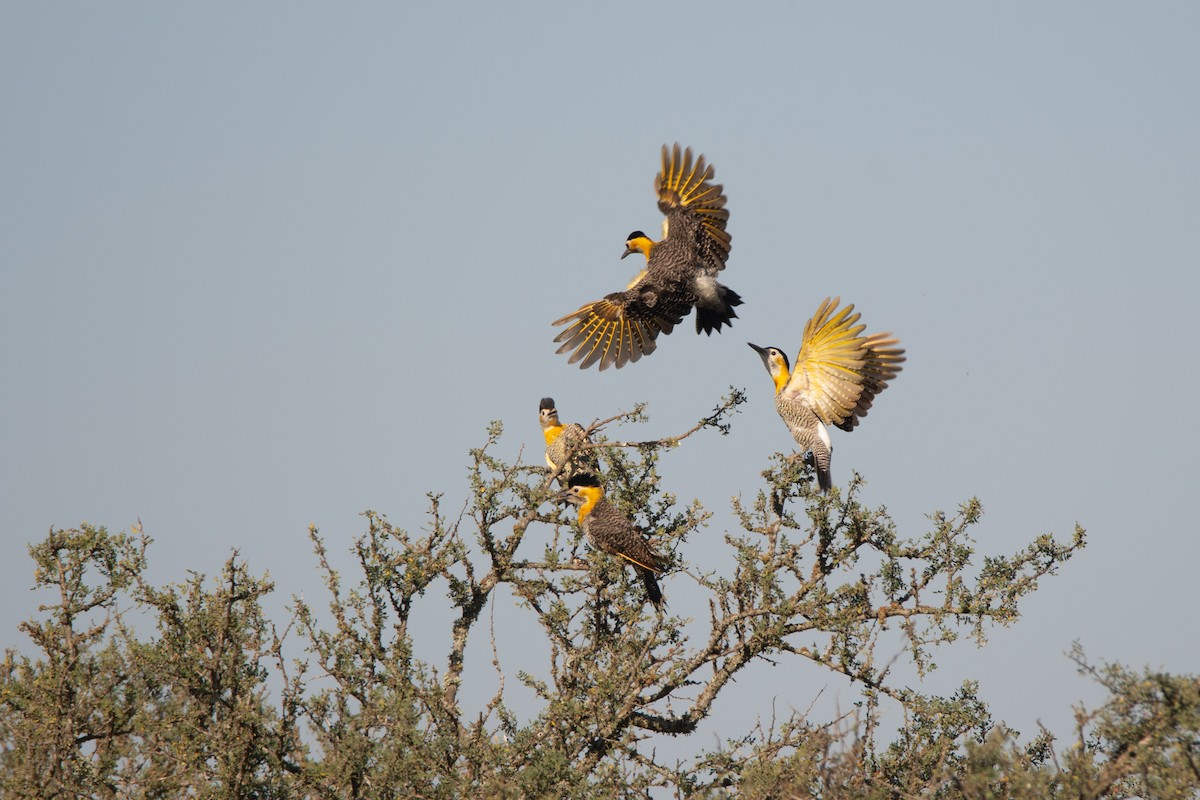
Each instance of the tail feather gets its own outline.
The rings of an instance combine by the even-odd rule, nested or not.
[[[734,310],[735,306],[741,305],[743,301],[739,294],[724,285],[717,284],[717,297],[714,303],[698,303],[696,307],[696,328],[697,334],[702,332],[710,336],[714,331],[720,333],[722,325],[732,326],[732,320],[738,316]]]
[[[647,594],[649,600],[655,608],[661,610],[664,604],[664,597],[655,576],[654,572],[648,569],[638,567],[637,570],[644,584]]]
[[[828,493],[832,486],[831,475],[828,467],[822,469],[819,464],[817,467],[817,474],[819,487],[823,493]]]
[[[832,486],[831,473],[831,450],[819,442],[812,446],[811,450],[814,466],[817,474],[818,484],[823,493],[827,493]]]

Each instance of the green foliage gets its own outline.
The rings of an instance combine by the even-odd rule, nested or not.
[[[121,759],[120,740],[135,733],[134,721],[144,710],[146,697],[127,690],[126,679],[130,654],[107,636],[117,614],[116,595],[131,586],[145,566],[145,542],[125,536],[110,537],[104,530],[86,526],[74,531],[52,530],[45,540],[31,547],[35,587],[52,591],[57,598],[42,621],[29,620],[20,627],[46,656],[38,662],[10,651],[5,657],[1,689],[0,740],[4,745],[0,785],[5,796],[74,796],[73,787],[92,786],[113,780],[109,776]]]
[[[741,531],[725,533],[728,569],[701,575],[687,562],[688,538],[710,518],[698,501],[680,505],[661,483],[657,455],[705,429],[728,432],[729,416],[744,399],[738,392],[680,437],[631,442],[603,439],[608,426],[645,421],[641,408],[596,424],[590,434],[605,463],[609,496],[672,562],[664,583],[668,598],[697,594],[707,603],[708,619],[690,620],[649,607],[640,584],[617,560],[587,548],[572,515],[553,505],[555,474],[494,456],[502,427],[493,423],[484,446],[471,452],[470,499],[457,515],[446,515],[436,494],[416,535],[366,511],[366,532],[352,544],[357,575],[346,581],[332,565],[318,531],[308,533],[329,594],[325,609],[298,599],[282,632],[265,617],[261,603],[273,587],[233,555],[217,577],[192,574],[183,583],[154,588],[145,580],[147,538],[88,527],[54,532],[31,549],[37,586],[55,598],[24,627],[38,656],[8,652],[0,679],[0,791],[6,797],[251,797],[393,798],[644,796],[656,788],[681,795],[760,797],[1187,797],[1196,791],[1200,699],[1195,679],[1092,666],[1077,652],[1080,669],[1107,689],[1112,699],[1096,712],[1078,711],[1078,742],[1059,754],[1047,734],[1025,744],[993,719],[969,680],[950,697],[927,696],[895,683],[877,650],[882,637],[901,642],[918,671],[933,669],[936,649],[964,632],[982,643],[990,625],[1015,623],[1023,600],[1085,544],[1082,529],[1066,544],[1045,535],[1014,554],[979,557],[969,533],[983,512],[977,500],[966,501],[954,515],[933,513],[929,533],[902,537],[885,510],[860,504],[860,478],[826,496],[813,491],[811,469],[800,459],[776,457],[756,498],[733,502]],[[852,713],[824,723],[797,713],[756,728],[682,764],[663,762],[655,743],[695,732],[736,674],[753,663],[788,671],[805,662],[861,689],[863,701]],[[531,621],[542,633],[547,662],[530,672],[505,667],[491,618],[499,610]],[[461,698],[468,665],[491,662],[498,687],[482,705],[467,711]],[[903,708],[905,723],[893,736],[878,731],[881,702]],[[441,656],[430,660],[429,619],[447,610]],[[513,684],[521,686],[520,709],[509,704]]]
[[[234,554],[213,589],[204,589],[204,576],[194,575],[183,585],[157,590],[144,583],[145,553],[149,540],[142,536],[110,535],[104,529],[85,526],[78,530],[55,531],[30,550],[35,563],[35,585],[58,594],[46,620],[22,625],[44,655],[37,661],[10,651],[6,656],[0,688],[0,742],[4,743],[0,787],[6,797],[99,797],[160,798],[194,795],[263,798],[287,796],[281,755],[297,749],[296,728],[283,724],[267,698],[265,662],[279,645],[261,611],[259,600],[272,586],[250,576]],[[127,626],[122,600],[155,619],[158,635],[145,643]]]

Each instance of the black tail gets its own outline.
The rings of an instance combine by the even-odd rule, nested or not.
[[[653,572],[648,569],[638,567],[637,570],[645,586],[648,598],[655,608],[661,610],[664,603],[664,597]]]
[[[696,307],[696,330],[698,334],[702,332],[710,336],[714,331],[719,332],[723,324],[732,327],[732,319],[737,318],[734,307],[742,304],[742,299],[736,292],[721,284],[717,284],[718,299],[712,304],[698,303]]]

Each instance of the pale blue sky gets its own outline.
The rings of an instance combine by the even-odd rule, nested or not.
[[[587,422],[647,400],[652,421],[638,437],[682,432],[735,384],[751,396],[730,437],[703,436],[662,462],[667,488],[716,512],[712,524],[687,545],[695,561],[719,560],[731,494],[753,495],[770,453],[792,449],[760,361],[745,341],[796,350],[804,320],[827,294],[856,303],[872,330],[894,330],[909,350],[907,367],[854,435],[834,431],[834,482],[863,472],[868,502],[886,505],[907,535],[926,531],[925,514],[979,495],[987,513],[977,533],[983,553],[1008,553],[1048,530],[1068,539],[1077,520],[1090,530],[1090,546],[1025,605],[1026,617],[979,652],[967,644],[946,650],[925,689],[945,691],[976,677],[995,714],[1030,735],[1038,718],[1066,734],[1074,701],[1099,697],[1063,655],[1078,638],[1093,657],[1198,673],[1195,494],[1196,374],[1189,367],[1200,245],[1200,7],[1190,3],[770,4],[751,8],[704,2],[673,6],[636,3],[570,4],[5,4],[0,10],[0,367],[4,389],[0,426],[1,646],[26,645],[15,624],[35,609],[26,543],[84,520],[120,531],[142,519],[157,581],[217,571],[234,547],[277,581],[279,609],[294,592],[324,603],[304,528],[314,522],[340,552],[371,507],[416,530],[427,491],[445,491],[447,509],[463,502],[468,448],[481,444],[489,419],[507,423],[500,453],[540,459],[536,401],[552,394],[565,418]],[[649,358],[620,371],[580,372],[555,353],[549,321],[624,284],[634,267],[618,260],[626,233],[659,225],[651,187],[660,144],[679,140],[709,157],[728,193],[734,249],[723,279],[746,299],[732,332],[701,340],[686,323]],[[807,708],[819,693],[847,704],[854,690],[792,662],[746,671],[697,747],[777,707]],[[682,575],[664,583],[673,611],[703,613],[693,585]]]

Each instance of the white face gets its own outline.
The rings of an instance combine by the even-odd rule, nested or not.
[[[783,354],[776,348],[772,347],[764,348],[765,357],[764,364],[768,370],[773,374],[784,365],[785,361]]]

